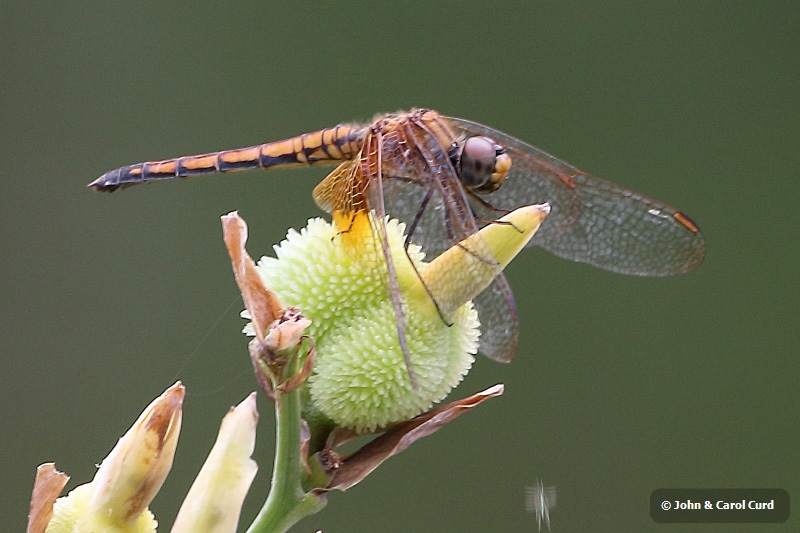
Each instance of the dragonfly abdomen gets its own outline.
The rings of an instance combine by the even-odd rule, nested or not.
[[[110,192],[140,183],[175,178],[187,178],[209,173],[223,173],[256,168],[281,168],[322,164],[330,164],[351,159],[359,152],[363,137],[363,130],[359,127],[338,125],[333,127],[283,140],[250,147],[142,163],[126,166],[107,172],[88,185],[98,191]]]

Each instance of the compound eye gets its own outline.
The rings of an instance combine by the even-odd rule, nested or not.
[[[461,180],[464,186],[471,189],[478,188],[486,184],[490,179],[494,171],[495,162],[497,155],[497,148],[494,142],[485,137],[471,137],[465,141],[460,159],[459,171]]]

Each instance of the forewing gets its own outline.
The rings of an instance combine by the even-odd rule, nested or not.
[[[459,118],[449,118],[455,129],[467,136],[480,135],[487,136],[505,147],[512,160],[510,175],[498,191],[483,196],[472,204],[478,217],[490,220],[498,218],[502,211],[509,211],[521,206],[547,201],[551,206],[551,212],[529,244],[538,245],[559,256],[619,273],[643,276],[661,276],[687,272],[701,264],[705,250],[704,240],[696,225],[685,215],[663,203],[588,174],[524,142],[491,128]]]
[[[342,163],[338,166],[314,188],[313,197],[319,207],[329,213],[333,213],[334,209],[343,212],[352,212],[354,208],[354,199],[358,193],[359,183],[359,158]]]
[[[437,254],[476,233],[479,227],[473,215],[473,211],[448,154],[449,147],[441,145],[440,141],[422,124],[409,123],[406,127],[407,143],[411,148],[410,152],[422,166],[418,171],[412,182],[418,182],[423,189],[414,200],[415,205],[399,206],[407,201],[398,197],[392,207],[396,207],[402,216],[414,215],[407,223],[413,228],[412,239],[418,239],[428,249]],[[486,264],[493,267],[497,266],[486,245],[480,239],[476,239],[469,252],[486,260]],[[419,195],[423,195],[427,202],[423,209],[419,201]]]
[[[381,133],[367,135],[362,152],[359,158],[359,171],[356,176],[364,186],[358,187],[357,199],[356,192],[351,193],[354,197],[353,203],[369,212],[374,212],[370,219],[370,225],[374,238],[379,242],[386,268],[387,289],[393,308],[396,320],[399,344],[401,349],[413,388],[417,389],[418,385],[406,336],[407,325],[401,295],[387,235],[385,223],[386,213],[384,202],[382,145],[383,141]]]
[[[460,183],[446,151],[423,127],[410,123],[404,133],[404,156],[409,159],[390,168],[405,169],[404,173],[384,175],[383,181],[384,203],[387,214],[404,222],[412,242],[422,247],[430,260],[452,246],[464,246],[462,241],[476,232],[478,228],[466,195]],[[491,359],[505,362],[512,359],[516,351],[518,328],[512,292],[496,261],[483,241],[475,238],[465,250],[479,259],[478,268],[487,269],[490,275],[497,276],[490,286],[474,300],[482,326],[479,350]],[[436,291],[430,288],[431,297],[437,298]]]
[[[442,196],[433,184],[388,177],[384,177],[383,182],[385,211],[391,217],[397,219],[406,224],[406,232],[411,232],[410,241],[421,247],[429,261],[451,246],[452,240],[446,235],[443,201]]]

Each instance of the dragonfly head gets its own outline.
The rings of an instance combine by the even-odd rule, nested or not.
[[[462,184],[469,189],[479,193],[490,193],[500,188],[503,182],[507,177],[511,164],[511,160],[503,147],[486,137],[476,136],[467,139],[454,147],[452,158]]]

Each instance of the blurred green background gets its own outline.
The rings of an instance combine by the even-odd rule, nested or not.
[[[476,2],[364,4],[249,2],[135,3],[30,1],[7,5],[0,21],[0,176],[1,182],[0,339],[2,482],[0,512],[9,531],[23,529],[36,465],[50,460],[73,477],[70,486],[90,480],[97,464],[150,400],[178,378],[188,386],[182,435],[173,472],[152,507],[166,531],[228,408],[255,388],[238,315],[241,305],[221,238],[219,215],[237,208],[251,225],[250,252],[259,256],[318,211],[309,193],[326,172],[322,169],[240,174],[145,186],[110,195],[93,194],[84,185],[106,170],[138,161],[251,145],[385,112],[422,106],[492,125],[591,172],[679,206],[702,226],[708,245],[706,262],[692,274],[666,279],[634,279],[563,261],[535,248],[509,266],[523,328],[518,358],[508,367],[481,359],[453,396],[461,397],[503,381],[506,393],[403,452],[349,492],[332,494],[327,509],[297,525],[296,531],[536,531],[535,517],[524,509],[524,490],[539,479],[557,489],[558,505],[552,512],[553,531],[797,531],[800,520],[769,526],[657,525],[648,516],[649,493],[662,487],[780,487],[800,499],[798,222],[800,6],[795,2]],[[268,488],[273,446],[272,409],[263,401],[256,459],[261,467],[241,520],[249,524]]]

